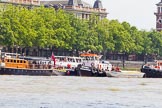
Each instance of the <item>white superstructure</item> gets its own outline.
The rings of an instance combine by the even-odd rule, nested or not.
[[[108,62],[104,62],[100,61],[100,60],[102,56],[95,54],[91,54],[87,53],[85,54],[81,54],[81,56],[83,59],[83,65],[89,67],[93,67],[100,70],[104,70],[105,71],[106,70],[111,71],[112,69],[112,65]]]

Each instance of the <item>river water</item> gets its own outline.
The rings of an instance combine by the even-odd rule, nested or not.
[[[134,78],[119,78],[97,77],[83,77],[49,76],[7,76],[3,75],[5,76],[0,76],[0,108],[162,108],[162,79],[156,79]]]

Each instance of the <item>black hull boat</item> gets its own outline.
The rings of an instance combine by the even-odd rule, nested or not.
[[[26,75],[41,76],[49,76],[53,75],[53,70],[49,69],[48,70],[34,69],[27,69],[13,68],[1,68],[0,70],[0,74],[3,75]]]
[[[56,76],[61,76],[65,75],[65,72],[57,71],[59,70],[49,69],[27,69],[13,68],[0,68],[0,75],[24,75],[39,76],[53,76],[51,75]]]
[[[66,73],[67,76],[76,76],[89,77],[106,77],[106,72],[102,71],[89,67],[82,66],[82,67],[77,68],[75,69],[67,70]]]
[[[78,70],[79,76],[88,76],[101,77],[106,77],[106,72],[95,68],[89,67],[83,67]]]
[[[141,72],[145,73],[144,77],[147,78],[162,78],[162,70],[161,70],[154,68],[143,66],[142,65]]]
[[[151,65],[150,64],[146,64],[141,67],[141,72],[145,73],[145,76],[143,77],[150,78],[162,78],[162,61],[160,60],[155,61],[155,64]]]

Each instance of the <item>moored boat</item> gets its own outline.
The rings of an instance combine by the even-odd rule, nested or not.
[[[49,61],[47,65],[47,63],[43,63],[42,60],[36,61],[38,60],[33,59],[29,60],[22,59],[17,57],[2,57],[2,59],[0,61],[0,74],[3,75],[35,75],[42,76],[59,75],[65,75],[65,72],[62,71],[57,69],[54,69],[52,64],[50,64],[51,62]]]
[[[106,77],[106,75],[105,71],[110,71],[112,69],[112,65],[109,63],[104,63],[100,61],[101,56],[100,55],[88,53],[83,53],[85,54],[81,54],[80,57],[84,58],[83,59],[82,65],[78,65],[78,67],[76,69],[70,70],[67,71],[67,75],[71,75],[82,76],[89,76],[102,77]]]
[[[56,62],[55,66],[57,67],[69,69],[73,69],[77,68],[78,65],[83,63],[81,62],[83,61],[81,57],[67,56],[55,56]]]
[[[106,74],[108,77],[123,78],[143,78],[144,77],[144,73],[142,73],[138,71],[107,71]]]
[[[146,78],[162,78],[162,61],[156,61],[155,65],[146,64],[141,67],[141,72],[146,74],[143,76]]]

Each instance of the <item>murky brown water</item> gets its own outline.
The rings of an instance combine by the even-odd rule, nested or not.
[[[46,76],[48,77],[42,76],[43,77],[37,76],[0,76],[0,107],[3,108],[162,108],[162,79],[158,79],[126,78],[110,78],[106,77],[102,78],[90,77],[67,77],[63,76],[59,77],[57,76]]]

